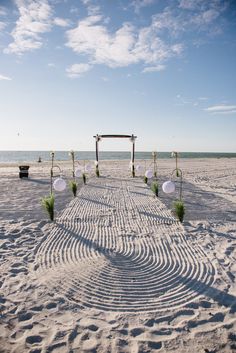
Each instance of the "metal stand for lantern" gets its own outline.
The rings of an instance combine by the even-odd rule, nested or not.
[[[153,173],[155,178],[157,178],[157,152],[155,151],[152,152],[153,160]]]
[[[56,177],[61,177],[62,171],[60,167],[58,166],[60,165],[54,165],[51,167],[50,174],[50,187],[51,193],[52,195],[53,183],[53,178]],[[55,175],[54,176],[53,171],[55,168],[58,169],[60,174],[59,175]]]
[[[177,168],[176,168],[172,171],[171,175],[171,179],[173,178],[174,174],[178,177],[180,178],[180,187],[179,200],[182,201],[182,197],[183,181],[183,173],[181,169]]]
[[[55,153],[53,150],[50,154],[51,158],[51,173],[53,173],[54,163]]]
[[[75,182],[75,153],[72,149],[69,153],[70,157],[71,155],[72,161],[72,176]]]

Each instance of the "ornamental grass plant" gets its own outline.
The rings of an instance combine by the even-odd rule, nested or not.
[[[183,201],[179,200],[180,201],[176,201],[173,203],[174,209],[175,214],[181,223],[183,222],[185,211],[185,206]]]
[[[158,197],[158,195],[159,187],[158,182],[153,182],[151,186],[151,189],[156,196]]]
[[[76,182],[73,180],[74,181],[70,181],[69,186],[72,192],[74,197],[76,197],[77,193],[78,186]]]
[[[41,202],[42,202],[42,206],[48,214],[51,221],[55,220],[54,219],[54,207],[55,199],[53,194],[50,194],[50,195],[43,198]]]

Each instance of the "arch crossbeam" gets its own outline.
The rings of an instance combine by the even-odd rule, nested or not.
[[[99,158],[98,147],[98,143],[104,138],[129,138],[132,143],[131,159],[132,167],[132,175],[135,176],[134,162],[135,156],[135,141],[137,137],[133,133],[132,135],[122,134],[98,134],[92,137],[96,138],[95,139],[96,147],[96,166],[97,170],[99,170],[98,168]]]

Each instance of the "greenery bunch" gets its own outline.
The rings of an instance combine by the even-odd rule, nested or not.
[[[145,175],[144,177],[144,181],[147,185],[148,181],[148,179]]]
[[[156,196],[158,197],[158,195],[159,187],[158,182],[153,182],[151,186],[151,189]]]
[[[100,174],[98,166],[96,166],[96,176],[99,177],[100,177]]]
[[[53,194],[50,194],[50,195],[43,198],[42,199],[42,206],[46,211],[48,214],[51,221],[55,220],[54,219],[54,207],[55,199]]]
[[[74,196],[75,198],[77,194],[77,192],[78,186],[76,182],[73,180],[71,182],[70,180],[69,186]]]
[[[175,215],[176,215],[181,223],[183,222],[185,211],[185,206],[183,201],[179,200],[180,201],[176,201],[173,203]]]

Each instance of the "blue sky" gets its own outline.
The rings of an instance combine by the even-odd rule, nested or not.
[[[0,150],[94,150],[93,135],[97,133],[137,134],[137,150],[177,151],[209,151],[236,152],[236,17],[236,6],[234,1],[220,0],[132,0],[128,1],[62,0],[0,0],[0,109],[1,129]],[[130,150],[129,141],[107,140],[101,143],[101,150]]]

